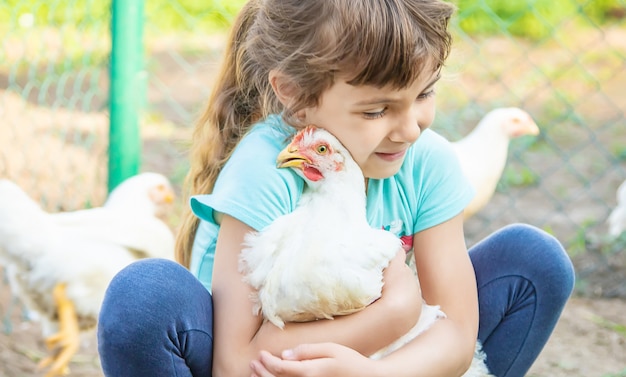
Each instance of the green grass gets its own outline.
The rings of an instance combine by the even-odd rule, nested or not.
[[[610,147],[610,150],[615,157],[617,159],[621,161],[626,161],[626,146],[622,144],[624,143],[618,142],[613,142]]]
[[[104,67],[108,62],[111,40],[110,31],[111,1],[87,0],[0,0],[0,41],[5,48],[0,49],[0,70],[11,75],[27,75],[42,80],[86,67]],[[200,38],[205,35],[223,32],[228,27],[245,0],[152,0],[144,2],[144,39],[148,50],[152,39],[170,35],[188,34],[193,38],[182,38],[186,41]],[[131,4],[131,0],[121,0],[125,4]]]
[[[109,22],[112,0],[105,1],[93,0],[5,0],[0,3],[0,25],[4,25],[3,30],[23,28],[32,21],[32,27],[58,27],[68,24],[74,25],[82,29],[90,29],[91,25]],[[213,30],[226,28],[246,0],[151,0],[145,1],[144,9],[146,20],[157,25],[161,31],[186,30]],[[121,0],[126,4],[132,4],[133,0]]]
[[[603,375],[602,377],[626,377],[626,369],[625,369],[621,371],[620,372]]]
[[[614,322],[602,317],[597,315],[592,315],[591,319],[594,323],[609,330],[619,334],[622,336],[626,337],[626,325]]]
[[[76,66],[84,66],[87,60],[89,64],[99,66],[105,64],[110,47],[110,21],[112,0],[0,0],[0,34],[3,45],[14,40],[25,44],[26,53],[21,56],[22,62],[13,60],[6,52],[0,50],[0,61],[4,61],[6,65],[16,65],[21,72],[20,64],[53,65],[52,72],[61,72]],[[453,20],[455,33],[463,33],[471,35],[508,35],[533,39],[546,38],[555,34],[559,25],[575,16],[580,19],[577,23],[586,23],[589,28],[610,22],[619,11],[626,11],[626,0],[597,0],[580,5],[578,0],[531,0],[515,2],[500,0],[454,0],[459,9]],[[246,0],[152,0],[144,2],[144,35],[148,45],[151,39],[170,34],[188,35],[185,40],[199,39],[208,33],[222,33],[228,28],[237,13]],[[53,33],[59,35],[63,49],[61,53],[53,54],[44,53],[47,46],[42,45],[43,36]],[[544,75],[558,76],[558,72],[552,72],[553,66],[537,67],[535,80]],[[584,73],[567,71],[567,80],[572,81],[572,75]],[[623,56],[615,56],[616,64],[621,64]],[[124,4],[132,4],[135,0],[119,0]],[[529,85],[535,82],[529,78],[525,82]],[[569,92],[562,92],[565,99]]]
[[[592,1],[560,0],[536,0],[518,1],[496,0],[453,0],[459,10],[453,21],[464,33],[489,35],[500,34],[503,30],[514,36],[542,39],[551,34],[557,26],[577,15],[584,15],[581,21],[600,25],[621,21],[626,7],[625,0],[596,0]],[[0,25],[14,29],[20,22],[20,17],[24,15],[32,15],[34,25],[52,27],[69,23],[87,28],[95,21],[108,19],[112,0],[5,0],[0,3]],[[151,0],[144,3],[146,18],[163,30],[208,30],[225,28],[246,0]],[[130,3],[134,0],[121,0]]]
[[[535,186],[539,184],[540,178],[537,173],[525,166],[518,166],[508,165],[505,169],[496,189],[500,192],[505,192],[514,187],[524,187]]]
[[[584,2],[573,0],[536,0],[518,1],[496,0],[455,0],[459,10],[457,16],[453,21],[463,32],[473,35],[490,35],[499,34],[504,31],[513,36],[526,38],[534,40],[543,40],[551,36],[560,25],[577,18],[576,22],[587,25],[597,24],[601,25],[623,21],[626,4],[623,0],[597,0]]]
[[[232,20],[246,0],[163,0],[153,1],[146,2],[146,17],[149,22],[157,25],[160,30],[169,31],[181,30],[204,31],[218,31],[223,30],[229,27]]]

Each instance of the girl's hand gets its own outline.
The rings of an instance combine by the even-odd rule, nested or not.
[[[417,321],[421,312],[422,302],[422,294],[419,282],[414,273],[406,263],[406,254],[404,250],[400,250],[384,271],[383,279],[384,283],[382,291],[382,296],[380,300],[391,312],[389,318],[400,323],[408,323],[405,330],[408,331]]]
[[[383,289],[384,295],[386,290],[396,290],[391,286],[395,287],[398,286],[412,291],[421,297],[421,292],[419,282],[416,278],[415,274],[406,263],[407,255],[405,251],[401,249],[390,262],[387,268],[383,272],[383,278],[384,284]]]
[[[305,376],[310,377],[339,376],[346,377],[357,376],[362,377],[372,374],[378,363],[347,347],[334,343],[315,343],[313,344],[304,344],[283,352],[282,357],[277,357],[265,351],[261,351],[259,359],[251,361],[252,377],[300,377]]]

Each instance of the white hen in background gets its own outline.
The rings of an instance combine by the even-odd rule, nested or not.
[[[90,238],[120,245],[134,252],[137,257],[156,257],[172,259],[175,240],[172,231],[158,216],[163,215],[166,210],[173,200],[175,195],[170,182],[166,177],[158,173],[146,172],[131,177],[125,180],[112,191],[102,207],[93,208],[75,211],[54,213],[50,215],[56,224],[71,228],[82,235]]]
[[[151,215],[157,217],[163,214],[164,208],[173,201],[175,195],[169,179],[162,174],[151,172],[144,172],[128,178],[118,185],[116,189],[112,190],[105,202],[103,207],[132,211],[138,214]]]
[[[157,257],[173,259],[174,239],[172,231],[153,214],[159,204],[154,201],[151,207],[148,202],[156,200],[171,201],[173,192],[166,179],[167,186],[162,179],[149,175],[139,175],[120,184],[112,193],[111,198],[120,198],[107,203],[105,207],[58,214],[48,214],[18,186],[9,180],[0,180],[0,262],[5,266],[12,290],[25,306],[41,320],[46,343],[53,353],[39,365],[48,368],[47,377],[62,375],[68,371],[68,365],[80,345],[80,332],[95,327],[104,293],[111,279],[118,271],[139,258],[146,257]],[[155,191],[154,196],[150,196],[150,191]]]
[[[474,198],[465,209],[463,217],[467,219],[482,209],[489,201],[495,192],[497,184],[502,174],[507,160],[509,143],[511,139],[525,135],[539,135],[539,128],[530,115],[522,109],[511,107],[494,109],[484,116],[479,123],[467,136],[460,140],[452,143],[461,165],[463,171],[476,193]]]
[[[609,228],[609,237],[615,238],[619,236],[622,232],[626,231],[626,180],[618,187],[616,194],[617,200],[617,205],[612,211],[607,221]]]
[[[296,134],[291,143],[278,155],[277,162],[279,168],[290,167],[305,179],[306,187],[294,211],[278,218],[262,231],[248,234],[240,258],[240,269],[245,275],[245,280],[256,290],[254,311],[281,328],[288,322],[308,321],[352,313],[362,309],[381,296],[383,270],[402,247],[400,239],[388,231],[371,227],[366,220],[366,201],[364,177],[359,167],[348,152],[335,137],[325,130],[309,126]],[[437,319],[446,316],[438,308],[424,303],[419,321],[410,332],[370,357],[379,358],[396,350],[430,327]],[[477,353],[471,368],[464,376],[489,376],[477,344]]]

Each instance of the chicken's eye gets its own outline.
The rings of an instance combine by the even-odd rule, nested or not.
[[[322,144],[317,147],[317,153],[321,155],[326,154],[328,152],[328,148],[327,146]]]

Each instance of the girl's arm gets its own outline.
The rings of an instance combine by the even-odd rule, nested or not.
[[[378,361],[368,360],[343,347],[312,344],[296,347],[293,351],[283,354],[283,359],[264,353],[254,363],[255,375],[264,377],[275,376],[287,376],[291,377],[311,375],[322,376],[411,376],[416,377],[445,376],[459,376],[468,368],[472,358],[476,342],[478,323],[478,315],[477,292],[474,271],[466,249],[462,226],[462,213],[450,220],[418,233],[414,238],[414,246],[416,262],[424,299],[430,304],[439,304],[448,318],[437,321],[434,325],[411,342],[383,359]]]
[[[394,376],[459,376],[468,369],[474,354],[478,330],[478,301],[475,274],[466,248],[463,230],[463,217],[462,213],[447,221],[414,235],[414,245],[415,259],[424,300],[430,304],[439,305],[448,317],[438,321],[430,328],[416,339],[381,361],[385,372]]]
[[[267,350],[276,355],[301,343],[329,342],[338,343],[367,354],[372,353],[395,340],[411,328],[415,324],[421,309],[420,291],[412,273],[404,263],[404,251],[400,250],[385,272],[385,287],[383,291],[383,297],[360,312],[330,320],[323,320],[305,323],[289,324],[282,330],[269,323],[262,323],[262,317],[253,315],[250,296],[252,292],[250,286],[243,282],[243,278],[238,269],[240,253],[245,234],[253,230],[241,222],[229,216],[223,216],[217,242],[212,285],[212,292],[214,303],[214,373],[215,377],[226,376],[250,376],[250,361],[257,359],[261,350]],[[385,331],[379,331],[381,324],[385,324]]]
[[[410,268],[405,264],[406,256],[405,250],[399,250],[394,259],[385,270],[383,278],[385,282],[382,293],[382,298],[367,307],[368,310],[363,310],[348,316],[339,316],[330,321],[319,321],[303,323],[287,323],[282,330],[268,322],[264,323],[255,337],[255,341],[266,346],[260,347],[277,355],[286,349],[302,343],[306,338],[306,342],[335,342],[350,347],[365,355],[372,354],[405,334],[417,321],[421,312],[421,293],[419,289],[419,284]],[[380,331],[382,323],[385,331]]]

